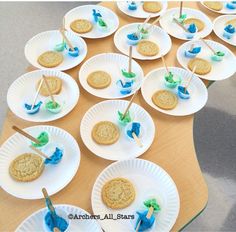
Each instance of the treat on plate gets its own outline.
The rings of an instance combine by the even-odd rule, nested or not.
[[[204,5],[213,10],[218,11],[222,10],[223,8],[223,3],[219,1],[204,1],[204,3],[203,1]]]
[[[150,199],[144,202],[145,209],[146,208],[148,209],[144,210],[135,212],[138,214],[138,219],[135,226],[135,231],[139,232],[148,230],[153,227],[155,221],[155,217],[154,213],[158,213],[161,210],[160,207],[157,202],[156,199]]]
[[[204,22],[199,19],[195,18],[188,18],[184,20],[184,24],[186,25],[190,25],[193,24],[197,27],[197,31],[199,32],[203,30],[205,26]]]
[[[57,103],[59,102],[53,101],[50,99],[52,98],[48,98],[47,100],[46,98],[45,105],[45,109],[50,112],[54,114],[56,114],[60,112],[61,112],[62,108],[62,104]]]
[[[55,67],[59,65],[63,62],[63,58],[64,59],[62,54],[58,52],[52,51],[47,51],[43,53],[38,57],[38,60],[37,60],[40,65],[47,68],[51,68]]]
[[[66,48],[66,44],[64,40],[63,39],[62,43],[56,44],[54,48],[54,51],[59,52],[65,51],[63,50]]]
[[[58,164],[61,160],[63,156],[63,150],[57,147],[56,147],[55,151],[53,153],[50,157],[45,159],[44,163],[47,164],[54,164],[52,165]]]
[[[134,137],[133,133],[139,138],[141,133],[140,132],[141,128],[140,130],[141,124],[138,122],[132,122],[128,124],[126,128],[126,134],[129,138],[134,139]]]
[[[120,136],[120,132],[118,127],[113,123],[109,121],[101,121],[94,125],[94,126],[92,130],[91,135],[94,141],[98,144],[105,145],[109,145],[113,144],[117,142]]]
[[[100,16],[101,18],[102,16],[99,11],[96,11],[96,9],[92,9],[93,14],[92,12],[92,14],[94,23],[97,23]]]
[[[137,10],[137,6],[136,2],[132,1],[129,1],[128,4],[128,10],[134,11]]]
[[[153,94],[152,99],[153,103],[160,108],[165,110],[169,110],[173,109],[177,106],[178,100],[178,99],[175,94],[167,90],[159,90]]]
[[[103,203],[108,207],[112,209],[122,209],[127,207],[134,201],[135,197],[135,190],[133,185],[128,179],[122,178],[115,178],[105,183],[105,184],[102,188],[102,193],[101,191],[102,199]]]
[[[187,91],[186,87],[182,86],[178,86],[178,96],[182,99],[189,99],[190,98],[190,94],[188,90]]]
[[[55,76],[47,76],[45,77],[47,81],[50,88],[51,93],[54,95],[59,94],[61,92],[62,86],[62,80],[59,78]],[[51,95],[49,93],[46,85],[44,81],[41,87],[39,92],[40,94],[41,95],[47,97]],[[41,82],[41,78],[36,85],[36,90],[38,89]]]
[[[90,32],[92,30],[93,26],[91,22],[85,19],[76,19],[78,20],[74,20],[70,25],[70,27],[74,32],[83,34],[84,33]]]
[[[223,36],[224,37],[228,39],[231,39],[233,36],[235,32],[235,28],[232,24],[228,24],[224,29]]]
[[[107,31],[108,27],[107,23],[101,18],[103,17],[99,17],[98,20],[97,25],[99,30],[100,29],[102,31]]]
[[[211,57],[212,60],[215,61],[222,61],[224,56],[225,56],[225,53],[220,51],[218,51],[214,53]]]
[[[149,13],[157,13],[161,11],[162,7],[161,3],[157,1],[147,1],[143,3],[143,10]]]
[[[122,69],[121,72],[122,72],[122,76],[123,76],[126,82],[131,82],[135,79],[136,75],[135,73],[131,71],[129,72],[124,69]]]
[[[90,73],[87,78],[87,83],[93,88],[98,89],[102,89],[108,87],[111,83],[111,78],[110,74],[106,73],[108,72],[102,71],[95,71],[91,73]]]
[[[191,45],[190,49],[186,49],[184,53],[185,57],[190,58],[195,58],[197,55],[198,54],[200,53],[201,49],[200,45],[199,47],[194,47],[194,45]]]
[[[32,104],[28,104],[26,103],[24,104],[24,108],[26,112],[27,113],[32,115],[38,113],[42,104],[42,101],[40,101],[32,107]]]
[[[179,84],[180,84],[182,79],[180,75],[174,74],[171,72],[167,73],[166,73],[164,77],[165,81],[165,85],[169,88],[174,88]]]
[[[159,50],[159,48],[157,44],[151,41],[147,40],[140,40],[142,41],[138,42],[137,46],[137,50],[141,55],[148,56],[154,56],[158,54]]]
[[[197,28],[195,24],[189,24],[191,25],[187,25],[186,29],[187,29],[185,32],[186,38],[189,39],[193,39],[197,32]]]
[[[142,39],[148,39],[148,38],[150,34],[149,30],[148,30],[143,27],[142,28],[140,24],[138,27],[138,29],[139,31]]]
[[[187,18],[187,14],[182,14],[179,16],[173,18],[177,19],[178,22],[183,25],[186,18]]]
[[[119,91],[122,95],[126,95],[131,93],[132,91],[132,89],[133,81],[123,82],[122,80],[118,80],[116,83],[117,87],[118,87]]]
[[[40,142],[38,143],[32,142],[31,144],[33,147],[40,148],[46,145],[49,141],[49,134],[45,131],[42,132],[38,135],[36,139]]]
[[[42,173],[44,169],[44,164],[43,159],[39,156],[35,154],[31,153],[25,153],[21,155],[16,157],[11,163],[9,167],[9,171],[10,175],[14,180],[22,182],[27,182],[32,181],[38,178]]]
[[[227,2],[226,5],[227,8],[231,10],[236,9],[236,1],[230,1],[232,2]]]
[[[138,43],[141,39],[141,34],[139,32],[135,32],[133,33],[127,34],[127,43],[130,45],[137,45]]]
[[[118,112],[118,122],[123,126],[125,126],[133,120],[133,117],[131,113],[130,112],[130,111],[127,112],[124,118],[124,114],[119,111]]]
[[[78,57],[79,55],[79,48],[78,47],[74,47],[73,50],[70,48],[68,50],[68,54],[73,57]]]
[[[209,73],[211,70],[211,63],[204,59],[200,58],[193,58],[195,59],[191,59],[188,63],[188,67],[192,72],[195,65],[196,67],[195,73],[200,75],[204,75]]]

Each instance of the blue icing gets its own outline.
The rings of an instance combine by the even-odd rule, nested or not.
[[[224,29],[225,31],[232,34],[235,33],[235,27],[232,25],[231,24],[227,25]]]
[[[68,228],[68,224],[66,220],[64,218],[57,216],[59,215],[54,214],[54,216],[56,220],[56,225],[54,225],[53,221],[53,217],[51,213],[49,211],[45,216],[45,218],[44,219],[47,226],[50,230],[51,231],[53,232],[54,227],[56,227],[62,232],[63,232]]]
[[[148,212],[148,210],[144,210],[146,211],[137,212],[138,216],[138,219],[136,223],[135,229],[136,229],[140,221],[141,221],[138,231],[139,232],[144,231],[150,229],[153,225],[155,221],[155,217],[152,213],[152,216],[148,219],[147,220],[146,216]]]
[[[187,89],[185,93],[185,87],[181,86],[178,86],[178,90],[182,93],[187,94],[185,95],[189,95],[189,93]]]
[[[138,40],[139,39],[137,35],[134,33],[130,34],[128,34],[127,37],[128,39],[133,40]]]
[[[191,33],[196,33],[197,29],[196,25],[194,24],[190,24],[188,28],[186,29]]]
[[[190,53],[197,54],[201,51],[201,47],[194,47],[191,51],[189,50]]]
[[[133,0],[132,2],[128,4],[128,9],[131,10],[136,10],[137,9],[137,5]]]
[[[103,16],[98,12],[97,13],[95,9],[91,10],[93,11],[93,14],[92,14],[95,22],[98,22],[98,18]]]
[[[227,8],[230,9],[236,9],[236,1],[231,1],[233,2],[228,2],[226,5]]]
[[[133,81],[123,83],[120,79],[119,81],[118,79],[117,84],[118,85],[120,89],[120,93],[124,95],[131,93],[132,89]]]
[[[131,87],[133,83],[133,81],[129,82],[125,82],[125,84],[120,80],[119,80],[122,87],[125,88]]]
[[[46,164],[58,164],[61,160],[63,156],[63,151],[57,147],[56,148],[56,149],[52,156],[50,156],[50,159],[46,158],[44,162]]]
[[[31,109],[32,105],[30,104],[25,103],[24,105],[25,109],[28,114],[34,114],[38,113],[42,104],[42,101],[39,101],[39,103],[35,104],[33,108],[34,109]]]
[[[69,48],[68,53],[69,55],[75,57],[79,56],[79,51],[78,47],[74,47],[74,51],[71,50],[73,49]]]
[[[140,131],[140,123],[134,122],[133,121],[131,130],[127,130],[127,134],[129,137],[133,139],[133,137],[132,133],[135,133],[137,137],[138,135],[139,137]]]

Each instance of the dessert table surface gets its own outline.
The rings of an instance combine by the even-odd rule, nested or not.
[[[142,106],[149,112],[153,119],[156,127],[156,133],[154,141],[151,147],[140,158],[152,161],[166,170],[172,178],[177,186],[180,198],[180,211],[176,222],[172,230],[177,231],[181,229],[199,214],[206,206],[208,199],[208,189],[200,168],[198,162],[194,146],[193,133],[193,125],[194,115],[179,117],[169,116],[158,112],[150,107],[143,99],[140,90],[134,102]],[[78,103],[71,113],[61,119],[48,123],[44,123],[62,128],[69,132],[77,141],[81,150],[81,161],[79,169],[71,182],[62,190],[51,197],[54,204],[70,204],[79,206],[92,214],[91,201],[91,193],[93,185],[100,172],[112,162],[98,157],[91,153],[82,142],[80,134],[80,121],[87,110],[92,106],[102,100],[87,93],[80,85],[78,79],[78,72],[82,64],[65,72],[76,80],[80,88],[81,93],[80,98]],[[44,200],[24,200],[16,198],[7,193],[2,189],[0,189],[0,231],[13,231],[27,217],[38,209],[45,207]],[[88,50],[87,59],[97,54],[109,52],[118,52],[113,42],[114,34],[106,38],[94,40],[92,39],[86,39]],[[1,144],[10,136],[15,133],[11,128],[14,124],[21,128],[32,126],[38,124],[25,121],[15,116],[12,112],[8,111],[3,127],[1,139]],[[101,5],[110,8],[118,15],[120,22],[119,27],[132,22],[142,22],[143,20],[132,18],[119,11],[115,2],[102,2]],[[172,49],[165,57],[168,66],[180,66],[177,61],[176,56],[177,48],[184,42],[172,37]],[[161,59],[151,61],[137,61],[143,69],[145,74],[154,69],[162,66]],[[183,6],[198,9],[208,15],[211,21],[219,15],[204,8],[200,3],[194,2],[185,2]],[[222,43],[233,51],[234,47],[222,42],[213,32],[206,38]],[[168,8],[177,7],[179,2],[168,2]],[[27,71],[33,70],[33,67],[29,67]]]

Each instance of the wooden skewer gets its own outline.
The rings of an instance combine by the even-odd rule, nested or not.
[[[181,18],[182,14],[183,2],[184,1],[180,1],[180,5],[179,18]]]
[[[185,87],[184,93],[186,93],[188,87],[194,75],[195,71],[197,67],[196,64],[193,68],[191,75],[191,77],[189,78],[187,83]]]
[[[122,118],[120,119],[123,120],[124,119],[126,115],[129,110],[129,109],[131,106],[134,99],[138,92],[138,89],[133,95],[124,113]]]
[[[174,22],[178,25],[186,32],[188,32],[188,30],[183,26],[185,25],[183,25],[175,18],[173,18]]]
[[[64,30],[60,29],[60,32],[66,42],[71,50],[74,51],[74,47],[73,46],[66,36],[64,32]]]
[[[144,28],[147,22],[150,20],[151,16],[150,14],[149,17],[146,18],[146,19],[141,26],[140,29]]]
[[[147,219],[150,219],[154,211],[154,208],[152,207],[150,207],[146,216]],[[138,231],[141,224],[141,220],[140,220],[136,228],[136,232]]]
[[[12,130],[13,129],[25,137],[29,139],[35,143],[38,144],[40,143],[40,141],[29,134],[22,130],[16,126],[12,126]]]
[[[135,141],[138,145],[139,147],[143,147],[143,145],[140,140],[134,132],[133,131],[132,135]]]
[[[40,155],[47,159],[52,159],[50,158],[44,153],[38,149],[31,145],[30,144],[30,148]]]
[[[129,49],[129,63],[128,72],[131,73],[132,71],[132,46],[130,46]]]
[[[195,45],[193,44],[195,43],[191,44],[190,50],[191,52],[194,47]]]
[[[149,27],[148,26],[146,30],[148,31],[149,30],[160,20],[160,15],[156,20],[155,19]]]
[[[164,57],[161,55],[161,58],[167,72],[169,75],[170,72],[166,64]]]
[[[199,39],[214,53],[212,54],[216,54],[215,50],[202,38]]]
[[[33,103],[31,107],[31,110],[34,108],[37,98],[39,94],[41,88],[44,80],[42,79],[37,90],[34,98]]]
[[[51,91],[47,80],[45,75],[43,75],[43,78],[45,82],[47,89],[52,101],[54,106],[56,105],[56,103]]]

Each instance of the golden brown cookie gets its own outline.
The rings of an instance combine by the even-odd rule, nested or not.
[[[53,51],[49,51],[45,52],[38,57],[38,63],[44,67],[51,68],[52,68],[57,66],[63,62],[63,55],[61,53]]]
[[[90,73],[87,78],[87,83],[92,87],[96,89],[101,89],[105,88],[109,86],[111,82],[111,77],[107,72],[101,71],[95,71],[91,73]]]
[[[113,123],[109,121],[101,121],[94,126],[92,130],[92,137],[95,142],[99,144],[105,145],[109,145],[114,143],[119,139],[120,133],[119,128]]]
[[[86,33],[92,30],[93,26],[91,22],[85,19],[78,19],[74,21],[70,24],[70,28],[75,32],[79,33],[83,34],[81,33]]]
[[[223,3],[219,1],[204,1],[204,3],[203,1],[204,5],[213,10],[218,11],[222,10],[223,6]]]
[[[236,19],[232,19],[228,21],[227,20],[226,25],[232,24],[231,25],[235,27],[236,27]]]
[[[198,31],[199,31],[203,30],[205,26],[204,22],[199,19],[195,18],[186,18],[188,19],[184,20],[184,24],[195,24],[198,29]]]
[[[211,63],[206,60],[199,58],[193,58],[195,59],[191,59],[188,63],[188,68],[192,71],[194,67],[195,66],[196,66],[195,73],[201,75],[203,75],[209,73],[211,70]]]
[[[11,163],[9,167],[9,172],[12,178],[16,180],[17,181],[23,182],[27,182],[32,181],[38,178],[41,174],[44,168],[44,163],[43,159],[39,156],[35,154],[31,153],[25,153],[15,158]]]
[[[159,90],[153,94],[152,99],[153,103],[160,108],[166,110],[170,110],[175,108],[178,102],[178,99],[176,95],[171,92],[167,90]]]
[[[50,90],[53,95],[58,94],[61,92],[62,84],[62,80],[60,78],[53,76],[48,76],[46,77],[45,77],[49,86]],[[39,93],[43,96],[48,97],[46,96],[50,96],[50,94],[49,93],[46,85],[44,81],[42,85]],[[42,79],[40,79],[37,84],[36,86],[36,90],[37,90],[40,84],[41,80]]]
[[[135,190],[133,184],[128,180],[124,178],[115,178],[105,183],[105,184],[102,189],[102,199],[105,205],[113,209],[120,209],[128,207],[134,200],[135,198]]]
[[[143,5],[143,10],[150,13],[155,13],[159,12],[162,8],[162,6],[160,2],[155,1],[151,1],[149,2],[144,2]]]
[[[141,40],[137,45],[137,50],[141,55],[148,56],[154,56],[158,54],[159,50],[159,48],[157,44],[151,41],[147,40]]]

